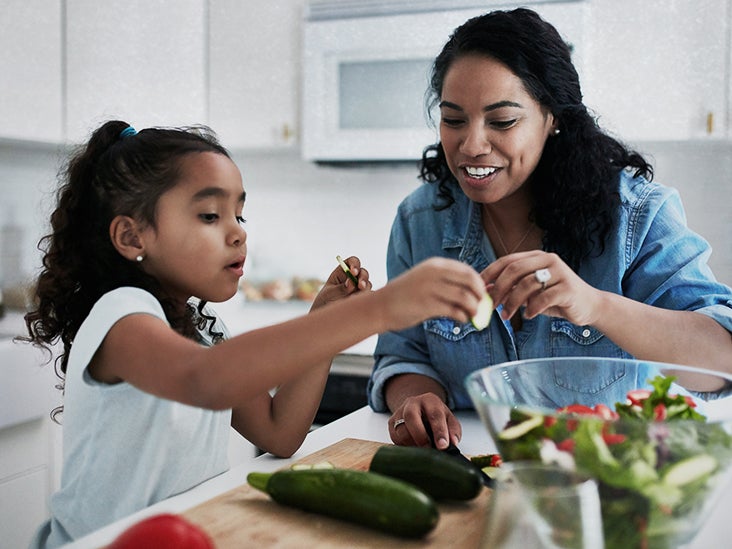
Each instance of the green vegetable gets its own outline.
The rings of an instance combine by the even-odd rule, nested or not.
[[[540,414],[535,415],[529,415],[528,418],[519,423],[506,428],[499,434],[499,439],[504,440],[510,440],[518,438],[526,434],[537,427],[541,426],[544,422],[544,417]]]
[[[350,269],[343,259],[342,259],[340,255],[336,255],[336,259],[340,266],[347,276],[354,284],[358,289],[358,281],[356,277],[352,273]]]
[[[485,292],[478,306],[478,310],[471,320],[474,327],[478,330],[482,330],[488,326],[490,322],[493,309],[493,301],[489,294]]]
[[[680,487],[699,480],[713,473],[718,468],[718,463],[715,458],[707,454],[700,454],[683,460],[675,464],[668,469],[663,477],[663,481],[668,485]]]
[[[439,515],[434,500],[415,486],[399,480],[371,472],[335,468],[333,469],[283,470],[272,473],[251,472],[247,477],[248,483],[255,488],[265,492],[277,503],[351,522],[403,537],[416,538],[422,537],[435,528]]]
[[[658,376],[649,381],[650,387],[628,391],[626,401],[615,404],[615,412],[602,403],[593,406],[574,404],[559,409],[556,414],[545,417],[516,409],[511,410],[510,420],[496,439],[505,461],[526,460],[557,461],[597,480],[600,492],[606,548],[631,547],[668,548],[681,543],[702,519],[705,500],[718,480],[715,476],[732,462],[732,438],[723,425],[707,421],[696,409],[696,404],[691,397],[673,393],[674,376]]]
[[[373,472],[400,479],[415,485],[435,499],[470,500],[476,497],[482,490],[482,480],[477,468],[467,461],[462,461],[437,449],[390,445],[386,445],[379,448],[372,459],[369,470]]]

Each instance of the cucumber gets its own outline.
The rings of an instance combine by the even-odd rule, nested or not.
[[[431,448],[389,445],[384,445],[377,450],[369,466],[370,471],[406,481],[418,487],[435,499],[470,500],[474,498],[481,492],[483,485],[481,476],[477,468],[467,461],[462,461],[439,450]]]
[[[436,527],[439,516],[437,506],[432,498],[414,486],[402,481],[372,472],[333,468],[334,469],[282,470],[271,473],[252,472],[247,475],[247,482],[255,488],[265,492],[277,503],[351,522],[402,537],[415,538],[423,537]]]
[[[473,325],[478,331],[482,330],[488,326],[490,322],[493,309],[493,301],[489,294],[486,291],[479,303],[477,313],[470,319]]]
[[[700,454],[680,461],[669,468],[663,477],[663,482],[671,486],[679,487],[696,481],[716,471],[718,464],[717,460],[712,456],[708,454]]]
[[[544,421],[544,417],[540,414],[528,416],[529,418],[515,425],[510,426],[499,433],[498,438],[502,440],[512,440],[520,437],[537,427],[541,426]]]
[[[358,280],[353,274],[348,266],[339,254],[338,256],[337,254],[336,259],[340,266],[347,276],[354,284],[358,289]]]

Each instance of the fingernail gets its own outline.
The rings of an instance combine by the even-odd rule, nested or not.
[[[448,444],[449,446],[447,439],[443,437],[441,437],[440,439],[439,437],[437,444],[438,448],[443,449],[447,448]]]

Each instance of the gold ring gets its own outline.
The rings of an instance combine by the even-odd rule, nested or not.
[[[401,418],[402,419],[397,419],[394,423],[393,427],[395,429],[399,426],[405,423],[405,419]]]

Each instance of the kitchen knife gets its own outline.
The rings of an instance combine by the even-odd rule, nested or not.
[[[479,466],[472,462],[469,458],[462,454],[458,447],[454,444],[451,441],[448,447],[442,451],[451,456],[462,461],[466,461],[472,466],[479,471],[483,484],[488,487],[492,488],[495,482],[494,479],[487,475]],[[436,449],[433,433],[430,424],[427,422],[423,422],[426,431],[430,440],[431,446]]]

